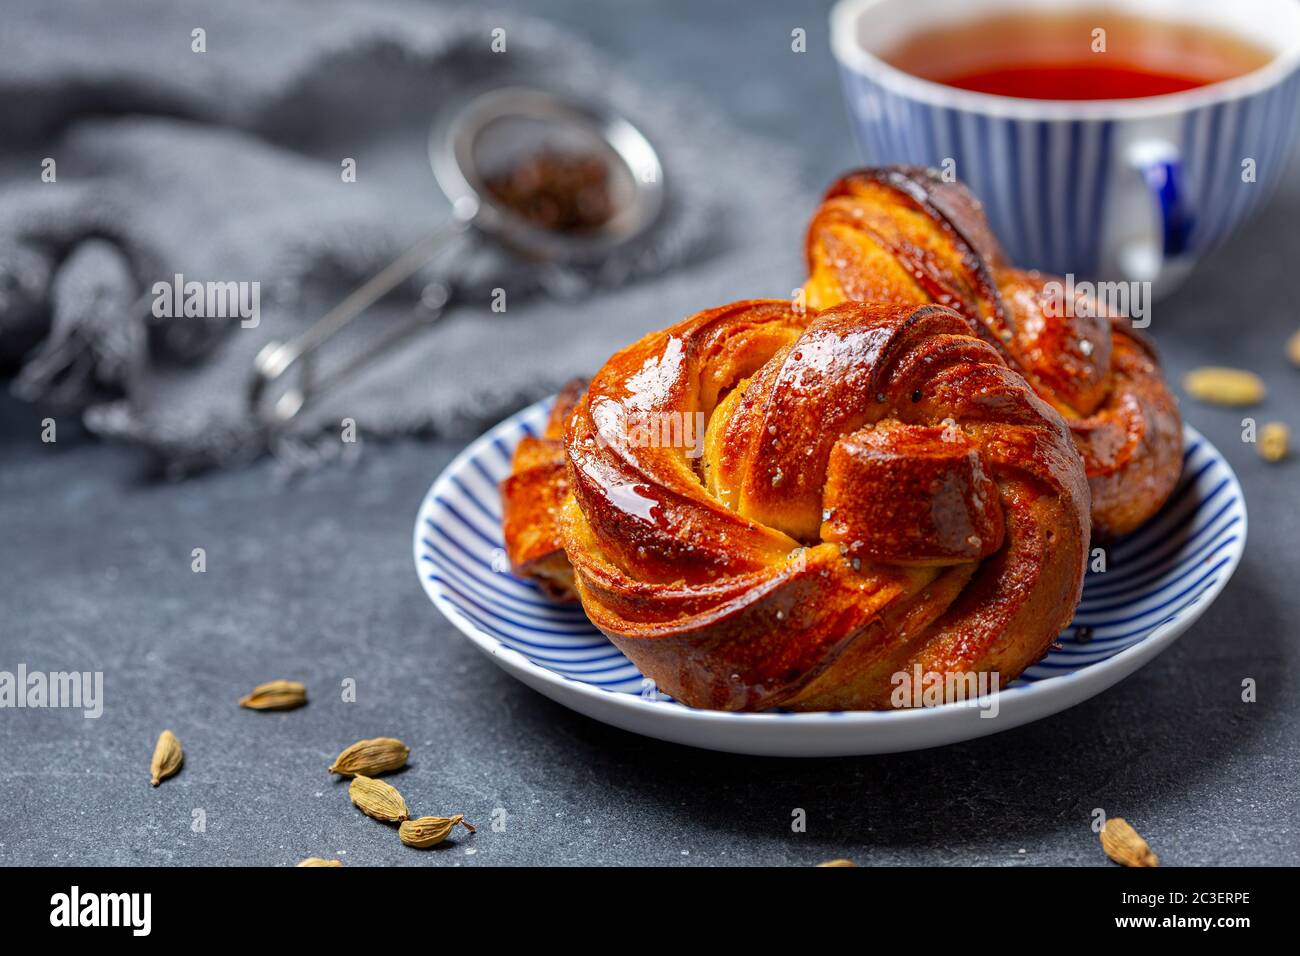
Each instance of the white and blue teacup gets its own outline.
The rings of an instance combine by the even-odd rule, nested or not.
[[[1066,274],[1153,283],[1156,295],[1177,285],[1197,260],[1226,238],[1266,201],[1284,171],[1300,112],[1300,3],[1295,0],[928,0],[841,0],[831,14],[831,43],[841,71],[849,113],[859,144],[870,162],[916,164],[951,168],[979,197],[1000,240],[1016,264]],[[1229,32],[1276,54],[1258,70],[1182,92],[1132,99],[1055,101],[999,96],[950,87],[902,72],[880,56],[919,31],[1009,12],[1052,13],[1095,9],[1192,24]]]

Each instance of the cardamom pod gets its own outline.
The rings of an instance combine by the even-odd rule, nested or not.
[[[340,860],[334,859],[324,859],[316,857],[309,857],[296,864],[296,867],[341,867],[344,865]]]
[[[1100,833],[1100,841],[1105,852],[1110,859],[1125,866],[1134,867],[1156,867],[1159,863],[1158,858],[1146,842],[1124,818],[1115,817],[1107,819]]]
[[[179,771],[183,762],[183,749],[177,737],[169,729],[163,731],[159,737],[151,761],[151,785],[157,787],[161,781],[170,777]]]
[[[395,788],[384,782],[362,775],[358,775],[353,778],[349,788],[350,799],[365,814],[382,822],[399,823],[409,819],[409,813],[403,797]]]
[[[327,771],[346,777],[361,775],[372,777],[404,767],[411,750],[401,741],[395,738],[380,737],[358,741],[341,752]]]
[[[275,680],[257,686],[251,692],[240,699],[239,706],[256,710],[284,710],[296,708],[307,703],[305,686],[299,682],[283,680]]]
[[[412,820],[406,820],[401,823],[399,830],[399,837],[404,844],[418,848],[426,848],[439,844],[448,837],[455,825],[459,824],[472,833],[476,832],[476,828],[463,820],[461,813],[448,818],[427,816]]]
[[[1228,406],[1241,406],[1254,404],[1263,400],[1266,390],[1263,380],[1253,372],[1228,367],[1201,367],[1188,372],[1183,379],[1184,388],[1194,398],[1209,403]]]
[[[837,858],[816,865],[817,868],[842,867],[852,867],[856,868],[856,864],[849,860],[841,858]]]
[[[1270,462],[1277,462],[1282,460],[1287,456],[1289,441],[1289,428],[1284,422],[1268,422],[1260,427],[1257,439],[1257,451],[1262,458]]]

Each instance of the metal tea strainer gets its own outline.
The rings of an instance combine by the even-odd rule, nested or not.
[[[445,310],[455,290],[438,284],[425,288],[417,317],[385,332],[358,353],[322,369],[318,352],[365,310],[403,283],[467,230],[477,230],[527,260],[560,264],[594,264],[643,237],[661,210],[664,192],[663,173],[656,151],[636,126],[609,106],[538,89],[506,87],[479,93],[437,119],[430,132],[429,151],[434,177],[451,204],[452,217],[347,296],[304,333],[287,342],[270,341],[257,355],[249,397],[251,412],[267,427],[287,424],[306,405],[395,345],[430,326]],[[578,150],[601,158],[606,170],[610,212],[601,224],[578,233],[540,226],[493,196],[486,186],[489,177],[541,149]],[[298,376],[289,385],[280,382],[294,370]]]

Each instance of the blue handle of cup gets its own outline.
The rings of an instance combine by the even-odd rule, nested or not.
[[[1178,150],[1164,137],[1150,137],[1134,143],[1127,152],[1128,165],[1140,175],[1152,200],[1152,214],[1143,218],[1149,225],[1139,230],[1136,242],[1130,242],[1122,251],[1119,270],[1131,280],[1152,281],[1158,294],[1178,284],[1189,271],[1194,260],[1191,247],[1196,217],[1190,201],[1184,166]]]
[[[1184,187],[1184,176],[1180,159],[1176,155],[1137,161],[1137,165],[1155,200],[1161,224],[1163,258],[1167,259],[1180,256],[1187,252],[1195,218],[1186,201],[1186,191]]]

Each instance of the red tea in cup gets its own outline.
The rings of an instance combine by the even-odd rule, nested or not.
[[[952,87],[1001,96],[1050,100],[1105,100],[1155,96],[1197,88],[1249,73],[1271,61],[1274,53],[1233,34],[1190,23],[1142,17],[1101,9],[1063,13],[1032,12],[995,14],[961,23],[922,29],[882,55],[882,59],[907,73]]]

